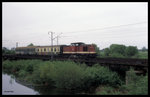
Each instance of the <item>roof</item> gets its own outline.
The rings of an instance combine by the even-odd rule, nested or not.
[[[52,47],[52,46],[28,46],[26,47],[19,47],[15,48],[18,49],[29,48],[34,48],[41,47],[39,48],[48,47]],[[54,48],[55,47],[59,47],[61,45],[53,45]]]
[[[76,42],[74,43],[70,43],[73,44],[86,44],[82,42]]]
[[[24,48],[36,48],[38,46],[29,46],[25,47],[18,47],[15,49]]]
[[[84,45],[86,43],[80,42],[74,42],[76,43],[71,43],[71,45]]]

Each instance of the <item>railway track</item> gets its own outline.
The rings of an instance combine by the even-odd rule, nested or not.
[[[131,66],[135,66],[148,67],[148,60],[146,59],[139,59],[123,58],[72,58],[56,57],[54,55],[54,59],[52,60],[58,60],[62,61],[66,60],[70,60],[83,63],[96,63],[103,64],[107,65],[105,64],[112,65],[117,65],[124,66],[122,65]],[[43,56],[39,55],[2,55],[2,57],[5,61],[6,59],[11,60],[26,59],[38,59],[47,60],[51,60],[51,57],[47,55],[41,55]]]

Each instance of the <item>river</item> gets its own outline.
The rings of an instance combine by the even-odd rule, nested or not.
[[[20,84],[16,82],[15,78],[11,77],[10,75],[6,74],[3,73],[2,76],[2,95],[39,95],[39,92],[36,91],[32,89]]]
[[[37,86],[35,87],[31,86],[27,86],[22,84],[17,81],[16,81],[15,77],[12,76],[5,73],[2,73],[2,95],[70,95],[74,94],[72,95],[76,94],[74,95],[82,94],[78,91],[79,92],[75,91],[66,91],[63,89],[52,88],[44,87],[37,87]]]

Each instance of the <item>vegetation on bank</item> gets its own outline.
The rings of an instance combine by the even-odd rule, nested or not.
[[[121,80],[116,72],[112,72],[112,71],[105,67],[103,67],[97,64],[91,67],[87,66],[84,64],[78,64],[71,61],[63,61],[65,62],[60,61],[56,61],[50,62],[51,61],[31,60],[23,60],[13,61],[5,60],[7,61],[3,61],[2,66],[3,71],[10,73],[12,73],[18,78],[29,83],[37,85],[52,86],[68,90],[74,90],[78,89],[83,90],[95,89],[99,86],[103,85],[105,87],[101,88],[104,91],[100,91],[96,90],[96,94],[123,94],[121,93],[130,94],[147,94],[148,90],[148,83],[147,76],[143,77],[138,77],[134,74],[130,74],[128,75],[132,75],[131,80],[128,85],[124,85],[125,83]]]
[[[143,75],[139,76],[138,77],[132,69],[131,69],[129,73],[127,75],[128,79],[128,83],[126,84],[124,84],[120,86],[117,88],[115,88],[111,86],[100,85],[96,90],[96,93],[94,94],[99,95],[148,95],[148,75],[144,76]]]
[[[108,69],[108,68],[97,65],[90,67],[89,67],[84,64],[78,64],[71,61],[63,61],[65,62],[59,61],[54,61],[52,62],[48,61],[32,60],[23,60],[13,61],[5,60],[7,61],[3,61],[2,68],[3,66],[3,71],[9,71],[9,72],[14,74],[16,77],[20,77],[19,78],[32,83],[35,84],[51,86],[54,86],[59,88],[63,88],[68,90],[77,89],[88,89],[92,87],[96,87],[101,84],[105,84],[113,86],[119,86],[121,83],[122,82],[116,72],[113,72]]]

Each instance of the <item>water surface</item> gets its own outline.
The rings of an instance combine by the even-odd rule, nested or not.
[[[39,92],[36,91],[30,88],[20,84],[16,82],[15,78],[11,77],[10,75],[6,74],[3,73],[2,76],[2,95],[39,95]]]

